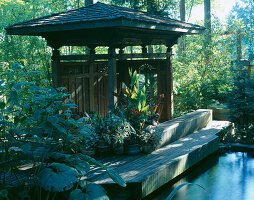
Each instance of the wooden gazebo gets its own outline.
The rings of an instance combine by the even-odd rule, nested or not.
[[[108,105],[113,105],[116,101],[115,93],[119,90],[122,81],[128,82],[128,68],[131,67],[138,70],[141,73],[150,73],[157,74],[158,88],[158,94],[164,94],[164,104],[161,116],[161,121],[165,121],[172,118],[172,94],[173,82],[171,61],[172,55],[172,46],[177,43],[177,39],[183,35],[203,33],[204,29],[203,27],[183,22],[169,18],[152,15],[148,13],[132,9],[105,4],[98,3],[77,9],[59,13],[44,17],[38,18],[13,25],[6,28],[7,34],[14,35],[24,35],[41,36],[47,40],[47,44],[53,49],[52,60],[52,78],[54,87],[65,86],[71,94],[71,97],[78,106],[80,112],[91,109],[105,115]],[[91,53],[83,55],[60,55],[59,48],[63,46],[84,46],[89,47]],[[165,45],[167,49],[166,53],[159,53],[147,52],[147,45]],[[142,46],[142,53],[136,54],[124,54],[123,49],[128,46]],[[95,54],[95,48],[99,46],[104,46],[108,47],[108,54]],[[140,66],[146,64],[153,67],[149,70],[141,69]],[[116,53],[116,49],[119,49],[119,53]]]

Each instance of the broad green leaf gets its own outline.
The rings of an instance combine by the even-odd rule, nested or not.
[[[120,186],[125,187],[126,187],[126,183],[125,182],[118,173],[116,173],[113,169],[109,168],[106,168],[107,172],[113,181],[120,185]]]
[[[85,189],[86,189],[85,197],[87,197],[84,199],[89,200],[109,200],[109,198],[106,194],[106,193],[103,187],[99,185],[92,183],[88,184],[87,184]]]
[[[148,110],[149,106],[145,106],[147,107],[143,107],[141,110],[141,112],[146,112]]]
[[[129,75],[131,78],[132,75],[132,71],[130,67],[129,69]]]
[[[142,89],[142,91],[145,95],[146,92],[146,89],[145,84]]]
[[[68,160],[72,158],[72,156],[68,154],[65,154],[57,152],[52,152],[54,153],[50,153],[49,158],[55,162],[67,162]]]
[[[84,176],[89,172],[90,168],[90,166],[88,162],[80,159],[78,158],[71,158],[67,160],[69,161],[68,162],[67,164],[75,169],[76,169],[80,176]]]
[[[141,102],[139,102],[138,107],[138,111],[140,112],[142,107]]]
[[[61,133],[67,134],[67,130],[63,127],[61,125],[57,124],[59,122],[59,118],[57,117],[51,116],[49,117],[48,118],[48,122],[49,122]]]
[[[72,191],[71,192],[69,196],[68,200],[87,200],[85,194],[86,193],[83,193],[81,189],[76,189]]]
[[[137,93],[133,92],[131,96],[132,99],[137,99],[138,96]]]
[[[122,88],[124,89],[128,89],[127,85],[123,82],[122,83]]]
[[[146,97],[145,92],[144,94],[141,90],[141,94],[140,97],[142,106],[143,108],[146,104]]]
[[[75,169],[64,164],[58,163],[51,163],[53,164],[49,164],[49,166],[43,169],[39,174],[39,183],[41,187],[47,191],[51,191],[56,192],[66,191],[72,188],[77,181],[78,183],[78,173]]]

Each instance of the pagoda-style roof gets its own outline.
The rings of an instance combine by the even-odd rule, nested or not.
[[[106,4],[98,2],[98,3],[76,9],[63,12],[15,24],[6,28],[8,34],[15,35],[34,35],[41,36],[49,40],[53,40],[59,44],[57,45],[108,45],[108,43],[119,45],[137,45],[146,43],[149,44],[165,44],[172,40],[175,40],[182,35],[202,33],[205,28],[200,26],[182,22],[168,17],[164,17],[153,15],[148,13],[133,9]],[[68,44],[63,43],[66,39]],[[88,36],[91,40],[87,40]],[[100,36],[104,34],[106,36]]]

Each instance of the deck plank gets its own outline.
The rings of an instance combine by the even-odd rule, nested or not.
[[[127,188],[123,189],[127,193],[132,193],[132,198],[143,198],[183,172],[209,155],[217,150],[219,141],[217,135],[222,129],[229,126],[229,122],[223,121],[212,121],[208,126],[155,151],[151,154],[145,155],[116,157],[101,159],[100,162],[114,169],[127,183]],[[102,185],[108,188],[116,187],[115,184],[107,174],[100,168],[95,168],[91,171],[93,174],[88,175],[89,180]],[[136,191],[129,191],[134,188],[135,187]]]

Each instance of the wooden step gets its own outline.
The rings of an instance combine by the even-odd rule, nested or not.
[[[107,174],[100,168],[94,168],[88,178],[92,181],[103,186],[108,191],[109,195],[112,199],[140,199],[148,195],[163,185],[179,175],[209,155],[218,150],[219,140],[217,134],[224,128],[228,127],[230,123],[226,121],[212,121],[208,126],[157,150],[151,154],[145,155],[113,157],[100,160],[104,164],[116,170],[127,183],[127,187],[123,188],[115,184]]]
[[[200,109],[196,111],[182,116],[166,122],[160,124],[155,128],[156,132],[154,133],[158,135],[160,139],[157,144],[158,148],[171,143],[185,136],[201,129],[207,126],[212,120],[212,110],[206,109]]]

